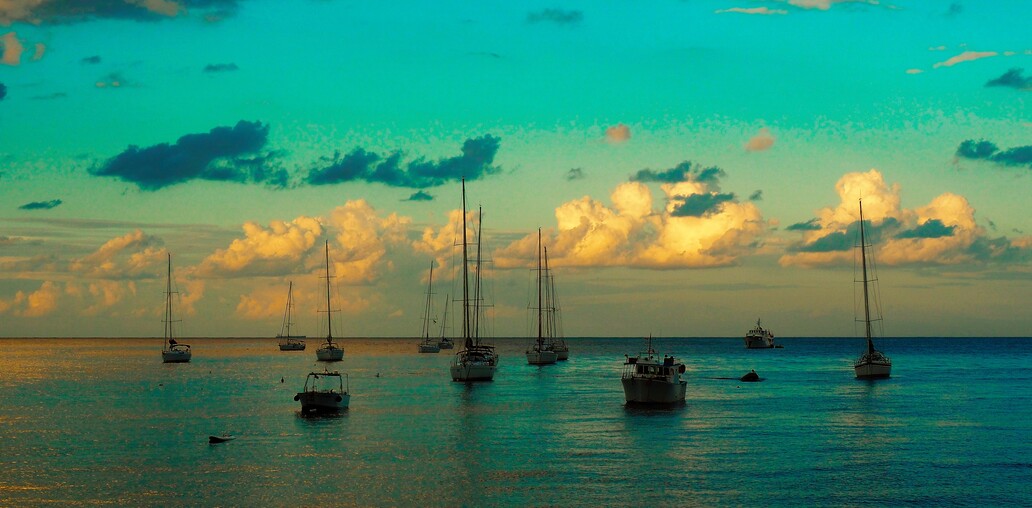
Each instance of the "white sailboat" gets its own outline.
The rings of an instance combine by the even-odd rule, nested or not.
[[[175,337],[174,323],[179,321],[174,319],[173,294],[178,294],[172,287],[172,269],[171,256],[169,252],[168,259],[165,310],[164,317],[164,336],[162,354],[163,363],[182,363],[189,362],[192,357],[192,352],[190,345],[179,343]]]
[[[326,288],[326,304],[327,324],[327,335],[326,340],[317,351],[317,360],[330,362],[341,361],[344,355],[343,349],[333,343],[332,326],[332,314],[334,311],[331,306],[331,301],[330,297],[331,291],[331,277],[329,271],[328,246],[328,239],[325,243],[325,270]]]
[[[291,335],[293,301],[292,292],[292,281],[290,281],[288,287],[287,301],[280,332],[277,336],[280,351],[301,351],[305,350],[306,344],[304,335]]]
[[[536,307],[537,315],[537,338],[531,346],[526,352],[526,357],[529,365],[545,365],[557,363],[558,355],[552,348],[553,344],[543,332],[545,327],[543,287],[542,255],[541,232],[539,227],[538,234],[537,271],[537,303]]]
[[[308,374],[303,390],[295,395],[294,400],[301,402],[301,414],[330,413],[348,408],[350,399],[349,387],[347,381],[349,376],[336,371],[327,371],[323,372],[312,372]]]
[[[551,342],[551,349],[556,352],[558,361],[564,361],[569,359],[569,347],[563,337],[561,314],[557,293],[555,287],[555,278],[549,267],[547,246],[543,247],[544,255],[544,270],[547,283],[547,289],[545,293],[545,298],[546,332]]]
[[[871,274],[869,278],[867,247],[861,200],[860,205],[860,219],[859,223],[862,276],[861,280],[863,291],[864,315],[863,319],[867,344],[866,351],[854,361],[854,369],[856,378],[890,378],[892,364],[890,359],[881,352],[875,349],[872,338],[872,322],[881,320],[880,305],[876,305],[876,318],[872,320],[871,316],[870,293],[870,286],[878,280],[874,268],[873,256],[870,263],[871,267]]]
[[[437,339],[430,336],[432,293],[433,267],[433,263],[431,260],[425,308],[422,331],[422,340],[418,346],[418,353],[439,353],[441,348]]]
[[[465,219],[466,215],[466,205],[464,179],[462,179],[462,237],[462,270],[463,304],[462,332],[464,341],[463,348],[456,353],[450,368],[450,373],[453,381],[488,381],[492,380],[498,365],[499,358],[493,347],[482,343],[479,334],[480,292],[480,249],[482,233],[482,211],[479,215],[481,222],[477,238],[478,249],[474,285],[474,298],[470,297],[468,269],[468,243]]]
[[[626,356],[622,378],[622,383],[625,394],[625,399],[628,404],[671,404],[684,402],[686,394],[686,381],[680,377],[686,370],[685,363],[676,360],[673,356],[663,356],[661,361],[652,347],[652,339],[650,335],[647,340],[647,349],[636,356]]]

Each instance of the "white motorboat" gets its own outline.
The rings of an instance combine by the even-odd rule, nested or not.
[[[877,276],[874,269],[875,265],[872,254],[867,252],[867,246],[861,200],[859,225],[860,241],[859,251],[861,258],[862,278],[858,282],[862,283],[864,310],[863,320],[865,329],[866,349],[855,361],[853,365],[856,378],[870,379],[890,377],[892,364],[891,360],[881,352],[875,349],[872,338],[872,321],[881,322],[880,305],[875,305],[875,319],[871,317],[871,298],[872,288],[876,291]],[[860,323],[859,317],[854,320]]]
[[[287,301],[280,333],[277,336],[279,349],[282,351],[302,351],[306,349],[305,335],[295,335],[291,334],[291,328],[293,324],[292,317],[293,304],[292,289],[292,280],[288,286],[288,290]]]
[[[190,361],[192,357],[192,350],[190,345],[179,343],[175,337],[175,328],[174,323],[180,322],[174,318],[174,299],[173,294],[178,295],[178,292],[173,290],[172,279],[172,269],[171,256],[169,252],[168,259],[165,310],[163,324],[164,322],[164,334],[162,354],[163,363],[185,363]]]
[[[647,340],[647,349],[636,356],[627,356],[624,365],[622,376],[622,383],[625,395],[625,399],[628,404],[671,404],[684,402],[686,394],[686,381],[682,377],[686,370],[685,363],[676,360],[673,356],[664,356],[660,360],[652,347],[652,340],[651,335]]]
[[[450,368],[450,375],[454,381],[492,381],[497,368],[499,358],[493,346],[483,344],[479,335],[480,298],[480,277],[481,269],[480,262],[482,227],[482,210],[478,215],[480,219],[480,229],[477,233],[477,252],[473,294],[470,295],[467,227],[465,223],[466,209],[464,178],[462,184],[462,215],[463,219],[462,234],[462,270],[463,304],[462,332],[464,340],[463,348],[456,353]]]
[[[336,371],[326,371],[322,372],[312,372],[308,374],[303,390],[295,395],[294,400],[301,402],[301,414],[324,413],[332,413],[348,408],[350,399],[349,386],[347,382],[348,376]]]
[[[338,346],[333,342],[332,323],[332,314],[339,311],[333,309],[331,305],[331,276],[329,272],[328,245],[328,239],[325,243],[325,270],[326,288],[326,304],[327,326],[327,333],[326,342],[322,344],[316,352],[318,361],[334,362],[343,360],[344,350]]]
[[[761,326],[761,321],[759,318],[756,323],[756,327],[748,331],[744,338],[746,349],[762,349],[775,348],[774,335],[772,331]]]

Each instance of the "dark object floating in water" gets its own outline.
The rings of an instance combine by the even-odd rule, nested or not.
[[[744,375],[740,379],[740,381],[745,382],[757,382],[761,380],[755,370],[751,370],[750,372]]]
[[[209,443],[212,444],[221,443],[229,441],[236,439],[236,436],[231,435],[227,434],[224,434],[220,436],[210,435],[209,438]]]

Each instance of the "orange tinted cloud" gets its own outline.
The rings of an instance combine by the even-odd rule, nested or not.
[[[747,142],[744,147],[748,151],[763,151],[772,147],[775,141],[775,139],[767,128],[761,128],[759,132],[749,140]]]
[[[9,32],[0,37],[0,45],[4,51],[0,55],[0,63],[12,66],[16,66],[20,64],[21,57],[24,47],[15,32]]]
[[[950,67],[959,63],[997,56],[999,53],[991,51],[987,52],[965,51],[942,62],[934,63],[933,68]]]
[[[622,143],[628,141],[631,137],[630,127],[621,123],[614,126],[608,127],[605,131],[605,137],[608,142],[613,143]]]

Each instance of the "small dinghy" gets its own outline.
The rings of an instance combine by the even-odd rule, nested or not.
[[[745,382],[756,382],[760,381],[760,377],[758,375],[755,370],[752,370],[748,373],[747,373],[740,378],[740,381]]]
[[[222,443],[236,439],[236,436],[231,435],[227,434],[224,434],[220,436],[210,435],[209,438],[209,443],[212,444]]]

